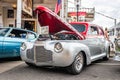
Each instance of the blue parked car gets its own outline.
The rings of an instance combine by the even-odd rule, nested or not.
[[[37,39],[38,35],[34,32],[28,30],[13,28],[0,28],[0,58],[4,58],[15,57],[19,57],[20,55],[20,47],[22,43],[23,42],[27,40],[28,41],[33,42]]]

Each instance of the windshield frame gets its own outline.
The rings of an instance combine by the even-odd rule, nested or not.
[[[5,35],[9,32],[10,28],[0,28],[0,37],[2,37],[7,36]]]

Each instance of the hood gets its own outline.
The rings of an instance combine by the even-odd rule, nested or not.
[[[75,29],[68,23],[66,21],[59,17],[59,16],[49,9],[43,6],[38,6],[40,7],[37,7],[35,11],[36,13],[37,15],[38,13],[38,20],[40,25],[43,26],[49,26],[49,32],[50,34],[54,34],[60,31],[65,30],[74,32],[78,35],[83,39],[85,38]]]

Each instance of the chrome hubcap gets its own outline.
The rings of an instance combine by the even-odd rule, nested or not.
[[[76,58],[75,67],[76,65],[76,70],[79,71],[80,71],[83,65],[83,57],[80,53]]]

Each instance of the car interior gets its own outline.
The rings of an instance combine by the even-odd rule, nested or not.
[[[16,30],[16,29],[14,29],[10,32],[9,37],[12,37],[12,38],[28,38],[29,37],[29,40],[31,36],[32,38],[35,38],[35,35],[32,33],[31,32],[23,31],[23,30]],[[30,35],[29,34],[30,34]],[[29,36],[28,36],[29,35]]]
[[[18,30],[13,29],[10,33],[9,36],[10,37],[23,38],[25,38],[27,33],[26,31]]]

